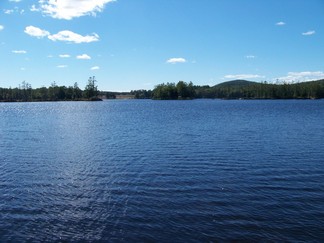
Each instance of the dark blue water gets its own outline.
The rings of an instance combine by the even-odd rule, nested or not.
[[[298,241],[317,242],[324,241],[324,100],[238,101],[208,100],[180,101],[130,101],[34,103],[0,103],[0,242],[13,241],[159,241],[163,242],[254,241]]]

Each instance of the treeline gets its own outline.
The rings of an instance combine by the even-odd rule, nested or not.
[[[100,95],[104,96],[108,99],[114,99],[123,98],[127,99],[131,98],[138,99],[158,99],[162,100],[173,99],[195,99],[195,88],[192,82],[188,83],[180,80],[177,84],[173,83],[165,83],[157,85],[154,90],[147,90],[143,89],[139,90],[133,90],[129,92],[103,92],[105,91],[100,92]]]
[[[173,83],[165,83],[157,85],[153,90],[133,90],[130,92],[112,92],[98,91],[96,83],[95,77],[90,77],[86,86],[82,91],[76,82],[73,86],[58,86],[54,81],[50,87],[44,87],[33,89],[29,83],[24,82],[16,88],[0,88],[0,101],[14,102],[15,101],[68,101],[91,100],[101,100],[101,98],[113,99],[124,98],[168,100],[204,98],[221,99],[319,99],[324,98],[324,79],[322,80],[298,83],[292,83],[272,84],[265,82],[260,83],[242,80],[237,80],[226,82],[213,86],[195,86],[192,82],[188,83],[180,80],[177,84]]]
[[[139,90],[133,90],[129,93],[132,95],[134,95],[134,98],[137,99],[151,99],[153,95],[153,91],[151,90],[146,90],[143,89]]]
[[[312,81],[308,82],[294,83],[270,84],[265,81],[260,83],[242,80],[235,80],[226,82],[213,86],[194,86],[191,81],[189,84],[182,81],[176,83],[159,84],[151,91],[144,90],[132,91],[136,98],[142,99],[147,98],[164,100],[173,99],[192,99],[196,98],[229,99],[319,99],[324,98],[324,80]]]
[[[90,77],[86,86],[83,91],[79,87],[77,82],[72,86],[58,86],[54,81],[50,87],[44,87],[33,89],[31,85],[24,81],[19,87],[15,88],[0,88],[0,101],[5,102],[18,102],[41,101],[68,101],[91,100],[101,100],[98,98],[99,92],[97,88],[96,81],[95,77]]]
[[[241,80],[232,81],[223,83],[212,87],[206,86],[195,86],[196,98],[210,98],[233,99],[317,99],[324,98],[324,80],[315,81],[298,83],[290,83],[274,84],[270,84],[265,81],[260,83]]]
[[[152,93],[152,98],[155,99],[159,99],[163,100],[170,99],[194,99],[195,97],[195,90],[192,82],[189,83],[189,84],[183,81],[180,81],[176,84],[172,83],[162,84],[157,85],[154,89]]]

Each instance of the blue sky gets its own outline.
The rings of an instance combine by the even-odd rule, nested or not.
[[[35,88],[50,85],[55,81],[58,85],[72,86],[76,81],[82,89],[90,76],[96,76],[100,90],[125,91],[136,89],[152,89],[156,85],[163,82],[191,81],[195,84],[202,85],[206,84],[211,85],[234,79],[245,79],[253,81],[284,82],[299,82],[324,78],[324,0],[318,0],[176,0],[0,0],[0,71],[0,87],[16,87],[25,80]]]

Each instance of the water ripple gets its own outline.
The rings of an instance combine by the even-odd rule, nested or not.
[[[320,242],[324,240],[324,206],[324,171],[323,167],[324,149],[323,132],[324,104],[322,100],[314,101],[240,101],[197,100],[193,101],[107,101],[98,103],[86,102],[64,102],[0,104],[0,242],[33,241],[45,242],[60,241],[150,241],[174,242],[221,241],[294,241]]]

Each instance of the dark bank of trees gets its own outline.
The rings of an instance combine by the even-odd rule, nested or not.
[[[271,84],[266,82],[254,82],[242,80],[236,80],[232,81],[226,82],[213,86],[195,86],[190,82],[189,84],[182,81],[176,83],[158,84],[151,92],[143,90],[137,91],[131,91],[135,94],[135,98],[148,98],[165,100],[172,99],[192,99],[196,98],[241,99],[319,99],[324,98],[324,80],[296,83],[291,83]]]
[[[196,95],[194,87],[192,82],[189,83],[189,84],[183,81],[180,81],[176,84],[172,83],[162,84],[157,85],[155,88],[152,92],[152,98],[155,99],[167,100],[168,99],[194,99]]]
[[[96,84],[97,82],[95,77],[90,77],[86,86],[84,90],[81,90],[78,85],[79,84],[75,82],[73,86],[58,86],[54,81],[50,87],[44,87],[33,89],[31,85],[24,81],[19,87],[13,88],[0,88],[0,101],[13,102],[42,101],[67,101],[90,100],[101,100],[98,98],[99,92]]]
[[[152,99],[164,100],[177,99],[213,98],[214,99],[319,99],[324,98],[324,80],[296,83],[289,83],[273,84],[265,82],[260,83],[242,80],[237,80],[226,82],[213,86],[195,86],[192,82],[188,83],[181,81],[177,83],[165,83],[157,85],[153,90],[134,90],[130,92],[110,92],[98,91],[96,77],[90,77],[87,84],[82,91],[76,82],[73,86],[58,86],[54,81],[49,88],[44,87],[33,89],[31,85],[25,81],[16,88],[0,88],[0,101],[6,101],[10,102],[19,101],[68,101],[91,100],[101,100],[100,98],[114,99],[119,98]]]
[[[260,83],[247,81],[243,80],[238,80],[222,83],[213,87],[205,86],[195,86],[196,94],[196,98],[210,98],[233,99],[319,99],[324,98],[324,80],[313,81],[309,82],[295,83],[270,84],[265,81]]]
[[[129,93],[132,95],[134,95],[134,98],[137,99],[151,99],[152,97],[153,91],[151,90],[146,90],[143,89],[139,90],[133,90]]]

